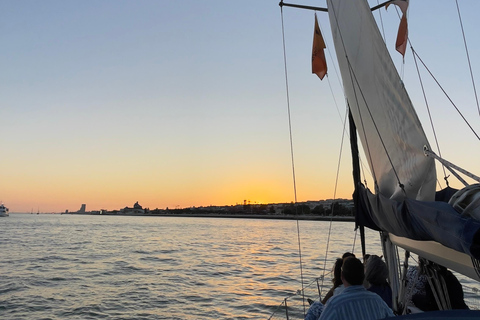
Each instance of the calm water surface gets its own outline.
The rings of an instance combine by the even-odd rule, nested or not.
[[[11,214],[8,218],[0,219],[1,260],[0,265],[0,318],[5,319],[267,319],[284,299],[301,287],[297,221],[213,218],[145,217]],[[304,284],[322,275],[330,222],[299,221]],[[354,224],[349,222],[333,222],[327,264],[329,272],[335,258],[346,251],[352,251]],[[380,253],[376,233],[367,234],[369,253]]]

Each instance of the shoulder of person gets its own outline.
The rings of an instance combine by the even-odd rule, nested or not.
[[[341,301],[347,299],[351,299],[350,296],[353,295],[362,294],[363,292],[367,292],[367,290],[362,286],[351,286],[347,288],[344,288],[342,292],[339,293],[334,295],[328,300],[326,305],[334,303],[335,305],[336,301]]]

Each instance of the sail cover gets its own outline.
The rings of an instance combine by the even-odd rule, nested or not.
[[[328,0],[328,10],[337,57],[341,72],[346,97],[356,125],[360,139],[376,183],[377,192],[390,199],[401,200],[405,198],[428,201],[434,201],[436,176],[434,160],[425,156],[423,150],[424,146],[430,147],[420,122],[382,38],[367,2],[363,0]]]
[[[406,199],[402,201],[397,201],[384,197],[380,194],[374,195],[360,183],[356,188],[354,196],[356,205],[356,223],[378,231],[387,231],[397,236],[415,240],[427,241],[432,240],[442,244],[447,247],[466,254],[480,260],[480,221],[461,215],[447,202],[439,201],[421,201],[410,199]]]

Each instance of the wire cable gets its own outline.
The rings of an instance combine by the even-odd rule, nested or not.
[[[462,20],[458,3],[458,0],[456,0],[456,5],[459,18],[460,25],[461,27],[464,44],[470,73],[472,83],[475,96],[477,108],[480,116],[480,107],[476,89],[475,82],[474,78],[468,50],[465,34]]]
[[[284,68],[286,88],[286,94],[288,115],[289,131],[290,142],[291,160],[292,169],[293,181],[294,194],[295,204],[297,204],[297,195],[296,184],[295,165],[294,161],[293,140],[292,131],[291,116],[290,105],[289,92],[288,77],[287,66],[286,47],[284,22],[283,7],[281,5],[281,14],[282,32],[283,48],[284,64]],[[298,218],[296,221],[298,242],[299,260],[301,277],[302,291],[303,306],[304,310],[304,315],[306,314],[305,305],[304,286],[303,267],[301,249],[300,233],[299,224]]]

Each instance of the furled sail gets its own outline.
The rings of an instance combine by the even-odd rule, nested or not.
[[[436,173],[433,159],[424,156],[423,148],[429,144],[419,120],[387,49],[366,0],[328,0],[328,9],[334,42],[346,96],[371,170],[374,176],[379,193],[388,198],[399,200],[406,198],[419,200],[432,201],[435,196]]]

